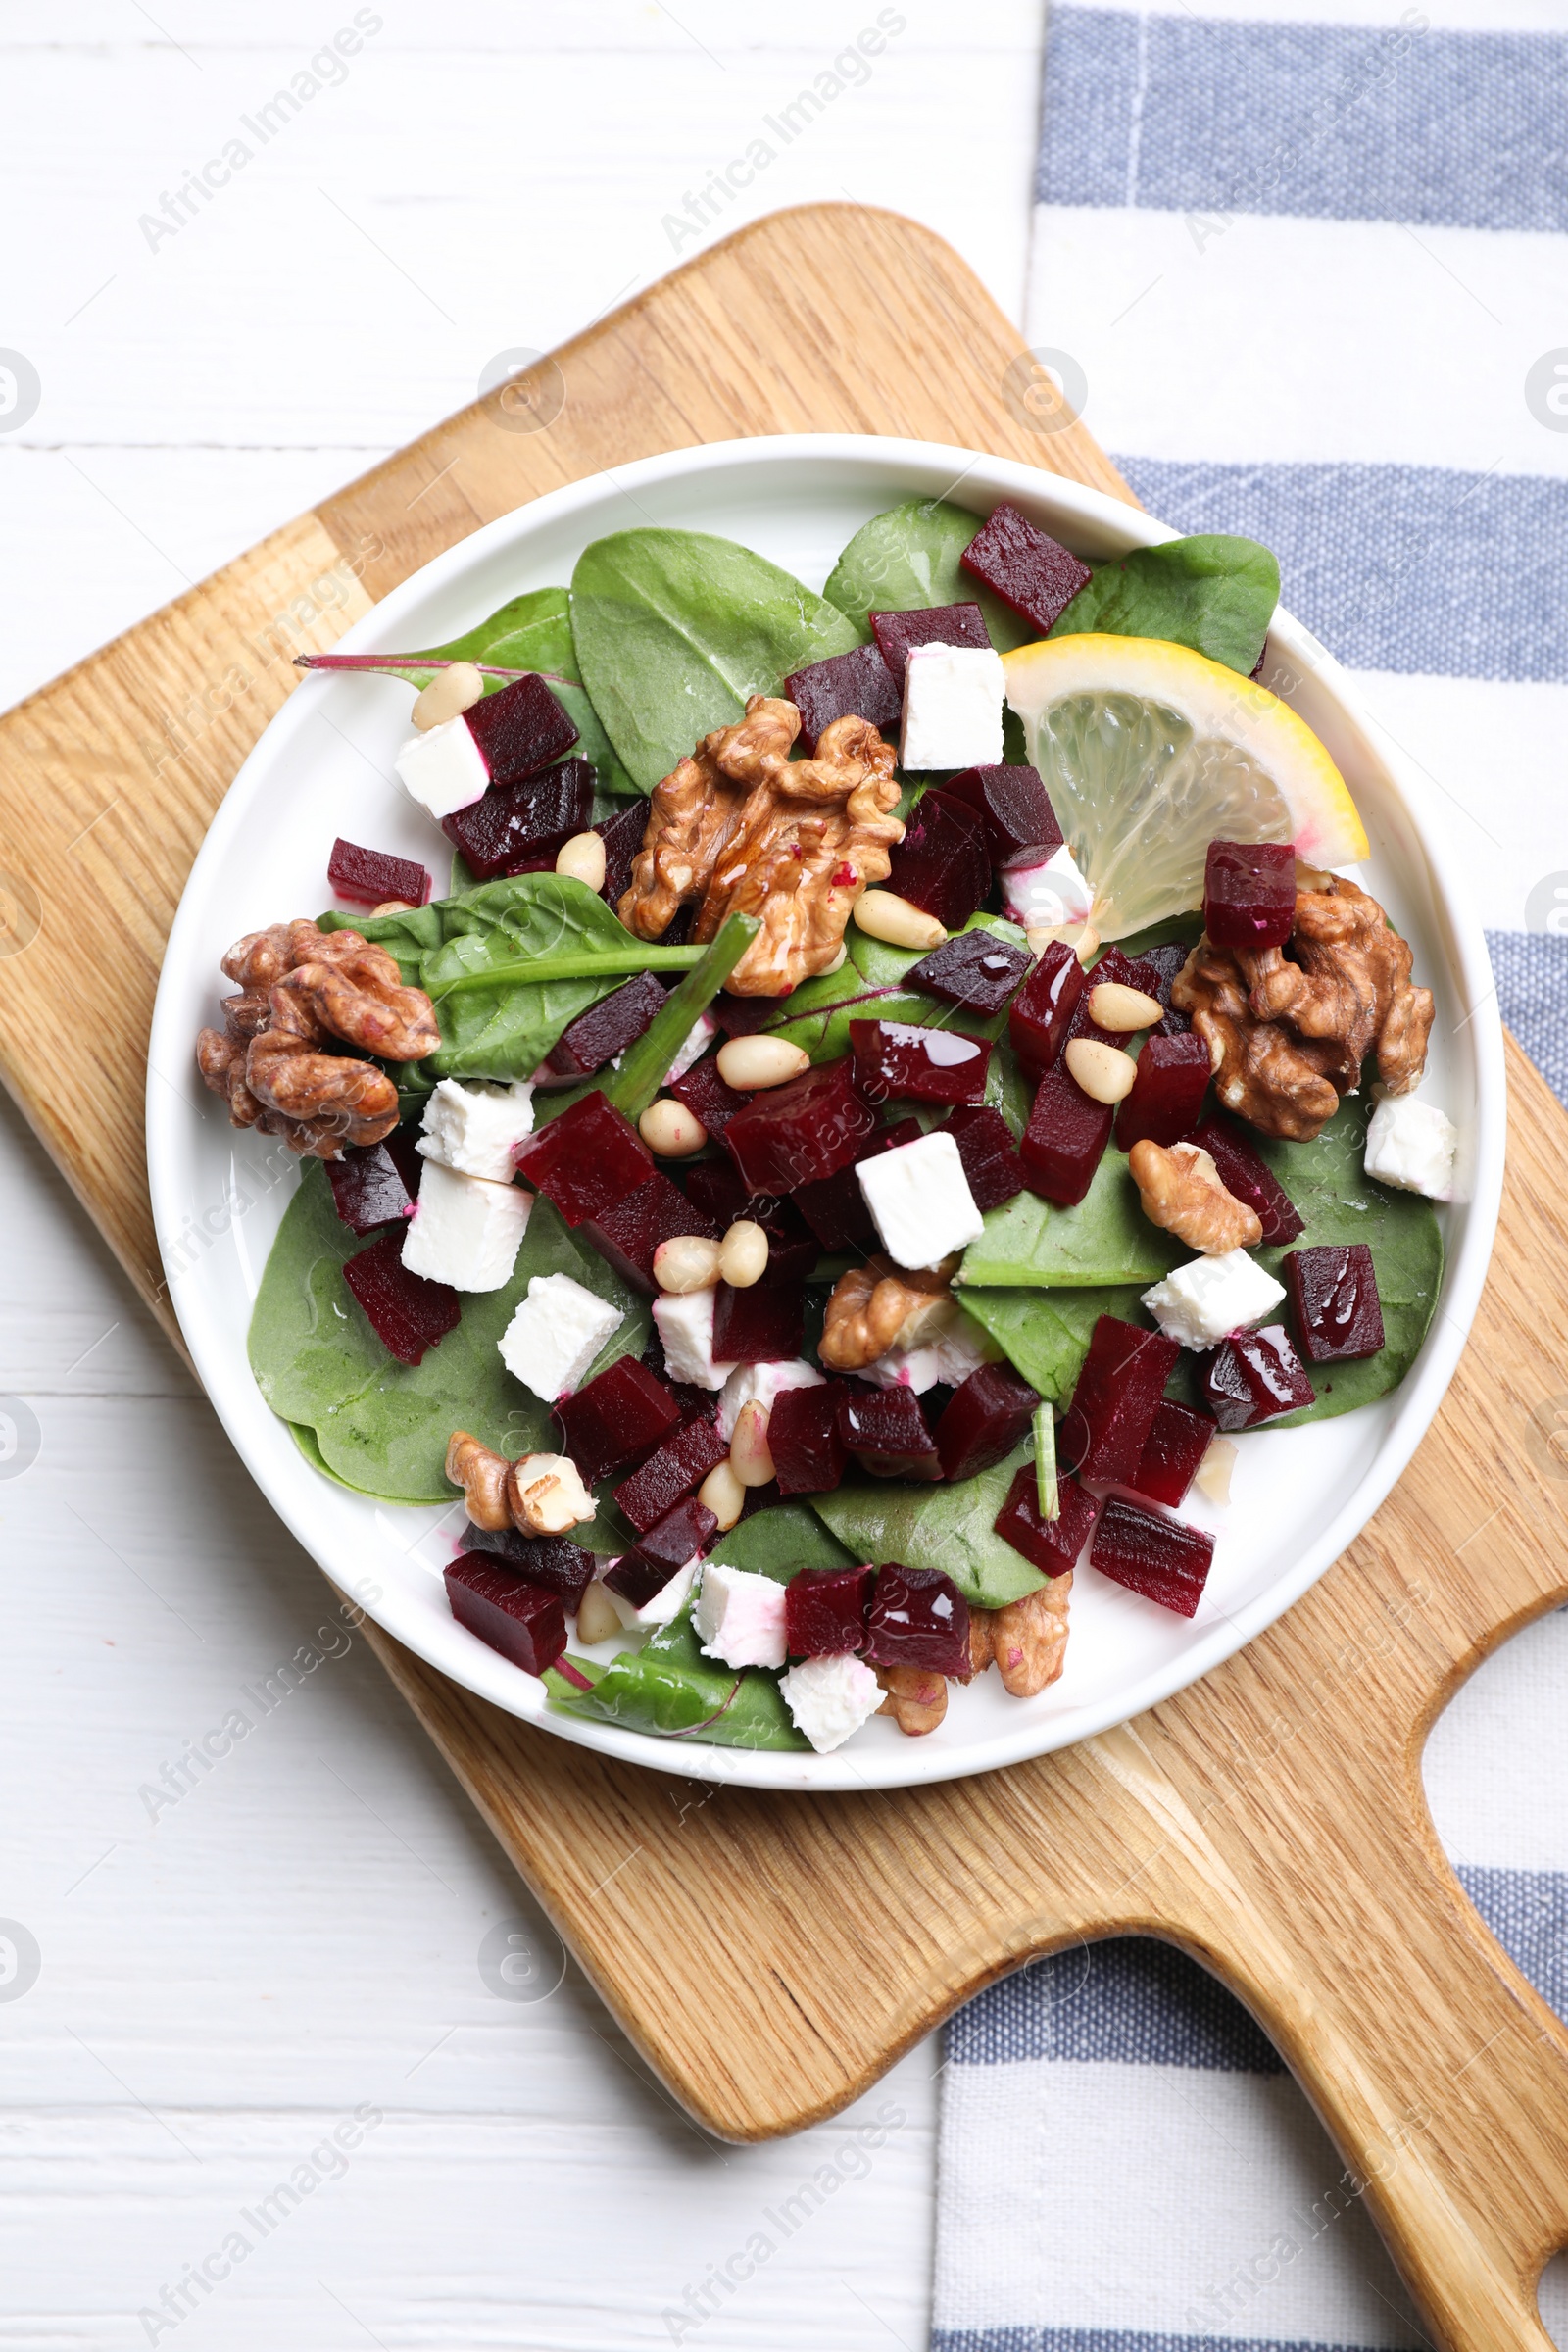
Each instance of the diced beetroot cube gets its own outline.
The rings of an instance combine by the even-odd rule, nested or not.
[[[1146,949],[1139,959],[1139,971],[1153,974],[1152,979],[1141,979],[1139,984],[1164,1006],[1164,1015],[1159,1027],[1161,1035],[1186,1034],[1192,1025],[1188,1017],[1171,1006],[1171,986],[1188,959],[1191,952],[1185,943],[1178,941]]]
[[[552,1409],[560,1435],[562,1449],[571,1457],[585,1483],[591,1485],[658,1446],[681,1420],[680,1409],[667,1384],[637,1359],[625,1355]]]
[[[631,886],[633,863],[643,845],[648,819],[648,803],[639,796],[611,817],[592,827],[604,842],[606,854],[606,876],[601,895],[612,908]]]
[[[1027,1434],[1040,1398],[1035,1390],[1007,1364],[986,1364],[973,1371],[955,1392],[937,1422],[935,1438],[944,1476],[950,1483],[976,1476],[1003,1460]]]
[[[900,687],[875,644],[816,662],[785,678],[783,693],[801,713],[801,741],[808,756],[814,757],[818,739],[827,726],[841,716],[856,715],[884,731],[898,722],[902,700]]]
[[[569,1228],[605,1213],[654,1174],[654,1157],[631,1123],[598,1092],[590,1093],[517,1145],[514,1156],[523,1180],[551,1200]]]
[[[1032,1073],[1044,1073],[1056,1063],[1085,992],[1086,974],[1074,951],[1064,942],[1054,941],[1047,944],[1029,976],[1013,998],[1008,1013],[1008,1033],[1013,1050]]]
[[[682,1172],[686,1194],[694,1207],[710,1218],[720,1233],[737,1220],[754,1214],[755,1200],[727,1158],[716,1156],[710,1159],[693,1160]]]
[[[1004,1203],[1025,1189],[1025,1176],[1017,1147],[1005,1119],[997,1107],[984,1105],[956,1110],[944,1124],[944,1131],[954,1135],[970,1192],[981,1213]]]
[[[711,1417],[701,1413],[682,1424],[643,1464],[614,1490],[614,1499],[625,1517],[639,1534],[648,1530],[687,1494],[693,1492],[715,1466],[728,1457],[728,1446]]]
[[[1116,1146],[1124,1152],[1144,1139],[1167,1147],[1189,1133],[1198,1119],[1212,1068],[1207,1046],[1196,1032],[1171,1037],[1153,1032],[1147,1036],[1137,1057],[1134,1085],[1119,1106],[1116,1124]]]
[[[1173,1508],[1181,1504],[1216,1433],[1213,1418],[1173,1400],[1163,1397],[1157,1408],[1135,1474],[1127,1483],[1147,1498]]]
[[[988,764],[969,768],[951,778],[942,789],[964,803],[983,818],[990,859],[998,870],[1044,863],[1064,842],[1047,788],[1037,770],[1029,765]]]
[[[890,851],[891,866],[886,888],[935,917],[951,931],[958,931],[979,908],[991,886],[991,869],[982,821],[971,808],[937,790],[928,790],[912,809],[903,842]]]
[[[963,569],[988,587],[1044,637],[1061,613],[1092,576],[1090,570],[1076,556],[1030,521],[1017,508],[1006,502],[1000,504],[959,560]]]
[[[866,1471],[880,1477],[906,1477],[922,1482],[938,1482],[942,1476],[941,1460],[919,1400],[912,1389],[902,1385],[879,1390],[845,1381],[837,1396],[837,1422],[841,1442]]]
[[[1080,1089],[1063,1065],[1047,1070],[1040,1083],[1019,1152],[1028,1187],[1061,1206],[1074,1205],[1086,1196],[1111,1134],[1112,1107],[1097,1103]]]
[[[1236,1331],[1208,1357],[1201,1376],[1201,1389],[1221,1431],[1234,1432],[1254,1427],[1315,1401],[1315,1393],[1282,1324],[1255,1331]]]
[[[1294,1241],[1304,1228],[1303,1221],[1275,1175],[1246,1133],[1232,1119],[1215,1112],[1201,1121],[1185,1138],[1208,1152],[1225,1186],[1233,1196],[1254,1209],[1262,1224],[1262,1244],[1272,1246]]]
[[[667,991],[652,972],[636,975],[570,1023],[547,1057],[547,1066],[561,1076],[590,1076],[642,1036],[663,1004]]]
[[[492,785],[478,801],[442,819],[442,829],[479,880],[553,868],[556,855],[568,839],[588,828],[592,813],[594,770],[585,760],[571,759],[535,779]]]
[[[1203,908],[1205,930],[1212,944],[1222,948],[1254,952],[1284,945],[1294,928],[1297,896],[1294,844],[1212,842],[1207,849]]]
[[[1211,1565],[1214,1538],[1185,1523],[1164,1517],[1119,1496],[1108,1500],[1095,1533],[1090,1555],[1091,1565],[1115,1582],[1188,1618],[1195,1614]]]
[[[405,1364],[418,1364],[429,1348],[436,1345],[462,1321],[459,1295],[450,1286],[413,1274],[400,1263],[404,1238],[401,1230],[391,1230],[347,1260],[343,1269],[345,1282],[389,1352]]]
[[[861,1156],[877,1126],[876,1112],[856,1090],[851,1055],[812,1068],[782,1086],[753,1095],[722,1128],[723,1143],[748,1189],[759,1194],[785,1194],[833,1174]]]
[[[769,1412],[767,1437],[780,1495],[830,1492],[841,1484],[845,1466],[845,1452],[837,1423],[838,1383],[830,1381],[825,1384],[784,1391],[775,1398]]]
[[[523,1579],[483,1553],[470,1551],[445,1570],[445,1585],[454,1618],[525,1673],[541,1675],[563,1655],[567,1644],[564,1615],[561,1593]]]
[[[385,1142],[371,1146],[348,1148],[341,1159],[324,1163],[338,1218],[360,1235],[407,1218],[414,1208],[414,1196]]]
[[[784,1009],[779,999],[766,997],[740,997],[721,991],[709,1007],[710,1012],[727,1037],[755,1035],[779,1020]]]
[[[736,1290],[722,1280],[716,1287],[713,1337],[714,1361],[718,1363],[756,1363],[791,1360],[800,1357],[804,1341],[805,1283],[780,1281],[770,1268],[765,1278],[752,1286]]]
[[[487,765],[492,786],[512,784],[538,775],[571,749],[578,739],[578,730],[541,676],[529,672],[474,705],[463,715]]]
[[[965,1677],[969,1669],[969,1610],[967,1601],[950,1578],[938,1570],[908,1568],[897,1563],[880,1566],[868,1609],[866,1654],[870,1663],[886,1667],[908,1665],[954,1677]]]
[[[910,650],[916,646],[935,643],[988,650],[991,643],[980,605],[966,602],[947,607],[896,612],[871,612],[867,616],[879,650],[902,697],[904,677]]]
[[[594,1572],[594,1554],[564,1537],[531,1538],[513,1528],[498,1531],[482,1530],[467,1522],[461,1534],[460,1550],[469,1553],[484,1553],[499,1559],[517,1574],[560,1594],[566,1611],[574,1613]]]
[[[858,1090],[869,1102],[882,1102],[893,1096],[948,1104],[976,1104],[983,1099],[991,1054],[991,1044],[950,1030],[875,1020],[850,1021],[849,1029]]]
[[[654,1255],[662,1241],[689,1234],[718,1240],[719,1231],[662,1170],[656,1170],[651,1177],[598,1216],[584,1220],[582,1231],[623,1279],[650,1297],[658,1291],[653,1270]]]
[[[731,1120],[757,1099],[731,1089],[719,1075],[715,1057],[708,1054],[673,1083],[669,1091],[697,1117],[712,1139],[721,1141]]]
[[[1367,1244],[1322,1246],[1289,1252],[1284,1259],[1284,1273],[1302,1351],[1310,1363],[1319,1364],[1360,1358],[1379,1352],[1386,1340],[1373,1256]]]
[[[432,874],[420,863],[362,847],[337,838],[327,867],[328,880],[338,898],[352,905],[374,906],[391,900],[401,900],[420,907],[432,897]]]
[[[874,1224],[856,1173],[856,1167],[889,1151],[917,1140],[922,1131],[917,1120],[908,1118],[879,1130],[858,1156],[855,1163],[824,1179],[799,1187],[791,1199],[824,1250],[841,1251],[862,1246],[879,1247]]]
[[[1058,1460],[1067,1468],[1097,1483],[1133,1484],[1167,1380],[1181,1354],[1179,1344],[1159,1333],[1147,1331],[1105,1315],[1099,1316],[1070,1405],[1058,1432]]]
[[[1034,960],[1028,950],[983,929],[956,933],[906,974],[905,986],[929,993],[979,1017],[989,1017],[1000,1011],[1022,982]]]
[[[849,1566],[838,1568],[800,1570],[786,1588],[786,1641],[789,1653],[794,1656],[837,1655],[862,1650],[867,1639],[866,1617],[876,1573],[872,1566]],[[799,1396],[813,1392],[792,1392]]]
[[[602,1580],[635,1608],[644,1606],[694,1555],[705,1552],[717,1531],[715,1515],[693,1496],[687,1496],[640,1536],[637,1547],[621,1556]]]
[[[1004,1505],[994,1523],[994,1531],[1048,1577],[1055,1578],[1073,1569],[1102,1508],[1098,1499],[1087,1494],[1070,1474],[1058,1478],[1059,1516],[1052,1521],[1041,1517],[1035,1464],[1025,1462],[1014,1476]]]

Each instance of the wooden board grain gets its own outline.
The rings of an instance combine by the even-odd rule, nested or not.
[[[1568,2036],[1483,1929],[1437,1845],[1420,1789],[1420,1746],[1454,1685],[1516,1625],[1568,1596],[1552,1337],[1568,1326],[1568,1226],[1561,1186],[1568,1119],[1521,1056],[1512,1055],[1515,1124],[1498,1253],[1475,1333],[1445,1409],[1396,1494],[1351,1551],[1280,1625],[1190,1692],[1066,1754],[937,1789],[808,1799],[696,1788],[597,1758],[486,1707],[368,1628],[384,1663],[632,2036],[677,2094],[713,2132],[748,2139],[792,2130],[844,2104],[969,1992],[1036,1951],[1134,1929],[1171,1937],[1212,1967],[1255,2012],[1314,2100],[1441,2342],[1484,2351],[1547,2342],[1535,2312],[1535,2277],[1568,2234]],[[162,945],[194,852],[232,772],[293,684],[292,653],[328,645],[380,595],[464,533],[545,490],[654,451],[749,433],[849,429],[935,438],[996,451],[1128,495],[1087,434],[1053,414],[1014,333],[952,252],[912,223],[857,207],[817,207],[769,219],[713,250],[556,354],[510,412],[499,397],[463,413],[0,720],[0,1074],[175,1341],[144,1190],[140,1115],[146,1036]]]

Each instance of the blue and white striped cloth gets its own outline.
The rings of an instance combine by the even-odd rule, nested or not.
[[[1179,529],[1246,531],[1279,552],[1285,601],[1351,668],[1376,720],[1425,770],[1489,937],[1503,1015],[1565,1101],[1568,1081],[1568,0],[1461,0],[1453,10],[1341,0],[1329,8],[1174,0],[1169,14],[1061,5],[1050,17],[1029,313],[1030,341],[1151,511]],[[1278,2352],[1419,2347],[1427,2340],[1332,2148],[1263,2035],[1212,1978],[1164,1945],[1125,1939],[1045,1960],[979,1996],[950,2027],[944,2072],[934,2352]],[[1568,2016],[1568,1612],[1519,1636],[1462,1692],[1435,1731],[1426,1772],[1438,1827],[1480,1912],[1547,2000]],[[1568,2345],[1568,2291],[1552,2268],[1543,2288],[1543,2316]]]

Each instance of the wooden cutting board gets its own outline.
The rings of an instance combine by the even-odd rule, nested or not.
[[[1546,2352],[1534,2287],[1545,2257],[1568,2241],[1568,2035],[1488,1935],[1436,1843],[1421,1789],[1419,1754],[1429,1723],[1460,1679],[1513,1629],[1567,1597],[1568,1378],[1553,1356],[1568,1326],[1568,1117],[1515,1050],[1509,1181],[1494,1265],[1475,1332],[1444,1411],[1394,1496],[1358,1543],[1281,1624],[1198,1687],[1123,1728],[1033,1764],[931,1789],[814,1799],[725,1789],[707,1795],[522,1727],[367,1628],[388,1670],[622,2024],[677,2096],[713,2132],[741,2140],[789,2132],[841,2107],[973,1990],[1035,1952],[1134,1930],[1169,1937],[1212,1968],[1255,2013],[1310,2095],[1443,2345]],[[466,410],[0,719],[0,1073],[177,1347],[145,1192],[141,1105],[146,1039],[162,946],[196,848],[239,761],[296,682],[292,654],[330,645],[375,599],[464,534],[548,489],[647,453],[739,435],[819,429],[907,434],[991,450],[1129,496],[1086,432],[1055,415],[1010,326],[946,245],[901,218],[830,205],[773,216],[694,262],[542,364],[522,396]]]

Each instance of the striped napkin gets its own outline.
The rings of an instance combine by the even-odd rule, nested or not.
[[[1568,0],[1462,0],[1457,12],[1339,0],[1334,23],[1287,0],[1195,0],[1163,14],[1061,5],[1050,15],[1029,312],[1030,341],[1150,511],[1182,531],[1244,531],[1278,551],[1285,603],[1350,667],[1376,722],[1419,766],[1487,932],[1503,1018],[1568,1101]],[[987,1990],[952,2023],[943,2077],[934,2352],[1300,2352],[1304,2346],[1415,2348],[1427,2340],[1330,2144],[1261,2033],[1212,1978],[1165,1945],[1129,1938],[1053,1957]],[[1479,1912],[1546,1999],[1568,2016],[1568,1612],[1521,1634],[1464,1690],[1435,1730],[1426,1774],[1438,1827]],[[1568,2345],[1568,2291],[1551,2269],[1542,2290],[1545,2324]]]

